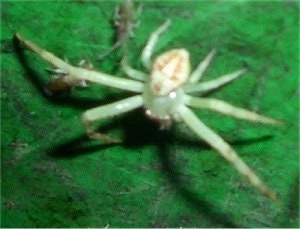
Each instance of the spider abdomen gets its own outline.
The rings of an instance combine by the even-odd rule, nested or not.
[[[157,57],[154,62],[151,74],[150,88],[155,95],[162,96],[166,95],[175,90],[179,87],[185,82],[186,82],[190,72],[189,53],[184,49],[175,49],[170,51],[169,51],[162,54]]]

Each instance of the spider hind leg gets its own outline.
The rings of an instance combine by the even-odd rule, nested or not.
[[[90,139],[99,140],[103,142],[108,144],[109,143],[119,143],[123,142],[121,140],[117,138],[113,138],[105,134],[101,133],[95,131],[91,124],[92,124],[91,122],[85,119],[83,119],[83,124],[86,131],[87,135]]]
[[[203,123],[190,109],[185,106],[181,106],[180,113],[181,117],[191,130],[193,130],[197,135],[199,137],[205,141],[213,148],[224,158],[231,164],[233,165],[238,172],[247,178],[249,182],[259,190],[262,194],[271,199],[275,201],[277,200],[276,194],[263,183],[260,179],[250,168],[238,155],[232,147],[227,143],[217,134]]]

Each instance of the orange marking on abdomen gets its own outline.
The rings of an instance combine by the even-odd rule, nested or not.
[[[159,71],[163,71],[163,69],[171,63],[174,58],[175,60],[177,55],[178,56],[176,53],[172,53],[171,55],[170,53],[170,56],[164,58],[157,62],[155,67],[157,67]]]
[[[176,66],[172,75],[170,78],[172,81],[176,81],[180,80],[180,77],[179,77],[182,71],[182,56],[178,55],[177,56],[177,61]]]
[[[151,75],[152,87],[156,94],[164,95],[178,88],[181,84],[185,82],[188,76],[189,72],[189,56],[187,51],[183,49],[177,49],[164,53],[155,59]],[[162,85],[154,87],[158,82]],[[155,90],[159,88],[161,90]]]

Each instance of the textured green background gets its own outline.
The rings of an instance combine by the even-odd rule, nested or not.
[[[15,53],[10,41],[16,30],[31,40],[73,63],[83,58],[94,61],[95,57],[109,48],[113,41],[114,31],[110,21],[117,2],[93,1],[70,1],[32,2],[2,1],[1,14],[1,129],[1,168],[2,176],[1,195],[1,227],[103,227],[108,224],[113,227],[299,227],[297,126],[298,122],[298,21],[299,7],[297,1],[265,1],[261,2],[243,1],[193,1],[186,3],[174,1],[143,2],[143,11],[139,18],[140,24],[135,30],[135,36],[129,43],[130,48],[129,59],[134,67],[142,69],[138,60],[140,52],[150,33],[168,18],[173,20],[172,26],[163,36],[156,50],[161,51],[177,47],[186,47],[191,53],[191,62],[194,67],[214,46],[219,50],[206,75],[207,80],[235,70],[245,65],[249,66],[249,73],[213,96],[242,107],[260,112],[268,116],[283,120],[286,124],[284,128],[261,126],[198,110],[197,114],[231,144],[245,161],[281,196],[282,204],[276,205],[265,198],[251,186],[229,165],[204,143],[199,141],[186,127],[178,125],[169,132],[162,132],[139,110],[102,122],[103,130],[115,136],[124,136],[124,145],[104,145],[87,139],[80,122],[80,115],[85,109],[115,101],[130,94],[121,91],[94,85],[85,90],[75,90],[69,95],[46,97],[43,92],[43,87],[50,79],[44,69],[49,66],[30,52],[23,56]],[[120,50],[100,63],[95,63],[95,67],[105,72],[123,77],[118,65],[121,55]]]

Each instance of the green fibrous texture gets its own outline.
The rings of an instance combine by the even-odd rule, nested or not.
[[[1,227],[106,227],[233,227],[299,227],[298,128],[298,82],[299,6],[297,1],[151,1],[134,2],[136,6],[142,4],[142,11],[133,30],[134,36],[127,40],[126,49],[117,49],[100,62],[95,59],[115,43],[115,29],[112,23],[115,7],[123,1],[83,1],[1,1]],[[121,100],[134,94],[94,84],[84,89],[76,88],[69,92],[49,97],[45,95],[44,88],[51,79],[45,68],[52,68],[30,51],[18,52],[12,38],[15,31],[74,65],[84,58],[93,63],[96,70],[120,77],[126,77],[120,69],[120,62],[124,54],[132,67],[146,72],[139,60],[142,49],[151,33],[166,21],[169,17],[173,23],[162,36],[155,49],[153,59],[160,53],[176,48],[186,48],[190,53],[192,69],[214,48],[218,50],[202,81],[212,80],[223,74],[247,67],[248,73],[218,92],[206,95],[284,122],[284,127],[266,126],[226,117],[216,113],[199,109],[194,110],[200,119],[219,134],[238,152],[241,157],[281,199],[281,204],[275,204],[264,197],[213,150],[182,124],[173,125],[169,131],[160,131],[157,124],[145,116],[144,111],[140,109],[115,117],[99,121],[100,130],[114,137],[122,138],[124,143],[116,145],[107,145],[87,138],[81,122],[81,114],[87,109]]]

